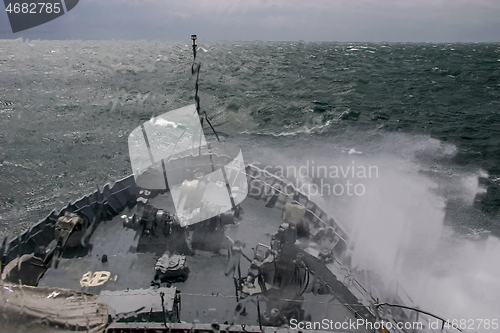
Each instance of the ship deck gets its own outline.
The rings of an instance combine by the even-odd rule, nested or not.
[[[94,232],[90,240],[91,246],[86,250],[66,250],[62,255],[56,268],[49,268],[39,283],[40,286],[66,288],[100,295],[103,302],[112,305],[110,299],[117,293],[125,296],[133,293],[140,294],[147,290],[154,290],[152,283],[155,276],[155,262],[163,255],[163,250],[146,252],[137,252],[139,240],[137,231],[124,227],[121,215],[125,214],[131,216],[135,211],[135,207],[127,210],[110,220],[101,222]],[[227,250],[227,241],[223,240],[220,251],[195,250],[194,255],[186,255],[186,265],[190,270],[188,279],[184,282],[173,283],[172,287],[180,291],[181,301],[180,320],[187,323],[234,323],[238,325],[259,325],[256,302],[248,302],[246,308],[247,316],[235,316],[235,309],[237,305],[233,276],[224,274],[228,260]],[[246,244],[243,251],[248,257],[253,258],[253,249],[259,243],[269,245],[271,238],[282,222],[280,209],[266,208],[264,201],[247,198],[241,204],[243,211],[241,219],[236,225],[225,226],[223,233],[234,240],[238,240]],[[308,321],[319,322],[326,319],[331,323],[357,321],[351,307],[343,305],[354,297],[346,288],[329,295],[315,295],[311,293],[305,293],[303,307]],[[153,309],[141,309],[140,296],[134,301],[129,298],[121,298],[127,302],[119,307],[120,312],[149,311]],[[109,278],[105,283],[97,286],[82,285],[81,281],[87,276],[87,281],[95,272],[104,272]],[[167,193],[157,196],[149,202],[155,206],[167,210],[173,208],[170,195]],[[241,259],[241,271],[245,276],[250,264],[247,260]],[[260,300],[261,314],[265,308],[265,301]],[[366,308],[358,306],[359,313],[367,312]],[[157,295],[155,303],[160,304],[160,299]],[[371,332],[360,328],[357,332]],[[161,288],[164,293],[169,288]],[[104,254],[107,260],[103,260]]]

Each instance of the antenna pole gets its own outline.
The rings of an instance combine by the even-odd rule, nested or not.
[[[196,72],[195,93],[196,109],[199,116],[200,114],[200,100],[198,95],[199,85],[199,78],[200,68],[201,64],[196,64],[196,53],[197,47],[196,42],[197,36],[195,35],[191,35],[191,37],[193,44],[192,46],[193,50],[193,59],[192,70],[192,74],[193,76]],[[202,121],[202,126],[203,124],[203,118]]]
[[[196,109],[200,119],[202,130],[204,117],[207,122],[215,135],[218,141],[221,141],[214,128],[208,118],[205,110],[202,115],[200,109],[200,99],[198,95],[199,85],[199,76],[201,63],[196,64],[196,53],[197,47],[196,43],[197,35],[191,35],[192,42],[193,54],[192,75],[196,74],[195,93]],[[236,216],[240,214],[235,204],[230,185],[229,184],[226,172],[224,168],[221,168],[222,173],[225,181],[233,211]],[[212,164],[212,171],[215,171],[214,166],[213,158],[210,152],[210,159]],[[208,149],[210,150],[210,144],[207,142]]]

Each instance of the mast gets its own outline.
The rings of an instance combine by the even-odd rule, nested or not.
[[[204,119],[206,120],[216,137],[218,142],[220,142],[220,139],[208,118],[206,111],[201,112],[200,103],[200,99],[198,95],[199,87],[199,78],[201,63],[196,64],[196,55],[197,47],[196,43],[197,35],[191,35],[193,54],[192,75],[196,74],[195,89],[195,93],[196,109],[199,116],[202,129],[203,129],[203,123]],[[239,216],[239,211],[236,206],[228,179],[227,174],[223,166],[221,169],[227,189],[231,204],[233,213],[236,217]],[[207,145],[210,156],[210,160],[212,165],[212,171],[216,171],[215,170],[214,164],[210,147],[210,143],[207,142]],[[201,144],[200,147],[201,150]]]

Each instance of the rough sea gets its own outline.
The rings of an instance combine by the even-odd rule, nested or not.
[[[363,269],[375,269],[396,288],[404,288],[420,308],[450,319],[496,319],[500,309],[500,44],[356,43],[252,42],[199,43],[198,58],[201,68],[199,85],[202,111],[206,111],[221,139],[235,143],[241,147],[245,161],[267,169],[289,179],[343,225],[356,244],[352,249],[353,266]],[[131,173],[127,141],[132,130],[152,117],[194,103],[194,77],[190,74],[193,57],[191,44],[139,41],[43,41],[0,40],[0,239],[13,237],[50,213],[110,182],[123,178]],[[204,129],[208,140],[216,140],[208,127]]]

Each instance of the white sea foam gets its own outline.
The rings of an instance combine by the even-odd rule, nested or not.
[[[416,136],[401,134],[386,134],[382,140],[356,143],[356,148],[369,154],[345,154],[346,148],[332,143],[315,144],[305,147],[299,142],[294,147],[264,148],[260,151],[259,158],[276,167],[276,163],[293,165],[297,169],[305,165],[316,168],[320,165],[348,165],[352,163],[378,166],[379,176],[362,179],[367,191],[363,196],[323,196],[316,194],[309,196],[339,222],[346,229],[351,241],[351,267],[358,280],[382,302],[392,302],[405,291],[410,300],[410,305],[449,319],[494,319],[499,312],[498,297],[500,293],[500,262],[495,259],[500,250],[500,241],[494,236],[485,237],[485,230],[468,228],[468,234],[458,233],[452,225],[461,226],[463,215],[452,215],[450,202],[458,202],[465,211],[475,211],[473,204],[475,196],[484,190],[478,185],[478,177],[484,176],[484,170],[460,167],[448,163],[456,151],[455,146],[424,136]],[[304,173],[298,175],[301,184],[318,184],[318,177],[303,177]],[[365,270],[373,270],[382,278],[383,284],[372,280],[372,276],[365,274]],[[484,332],[489,331],[477,329],[471,331]]]

